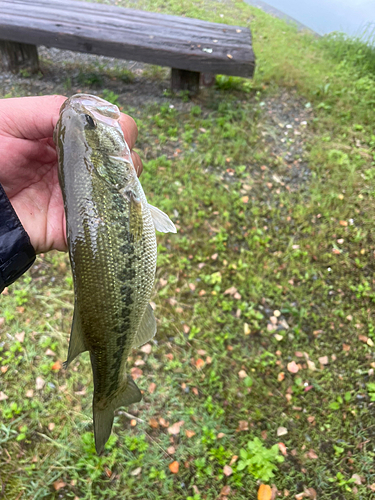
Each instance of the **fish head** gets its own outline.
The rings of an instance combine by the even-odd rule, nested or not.
[[[112,185],[122,184],[130,176],[135,172],[132,162],[129,148],[125,140],[120,123],[121,112],[117,106],[96,96],[85,94],[76,94],[65,101],[60,110],[60,123],[57,124],[55,136],[64,134],[69,122],[70,138],[84,143],[86,151],[86,166],[93,169],[99,176]]]

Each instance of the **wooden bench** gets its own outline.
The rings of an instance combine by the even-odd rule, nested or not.
[[[26,63],[33,72],[38,70],[37,46],[42,45],[75,51],[101,55],[171,67],[172,71],[172,88],[189,90],[192,94],[198,91],[200,73],[215,75],[219,74],[252,77],[255,66],[255,58],[252,48],[251,31],[247,28],[208,22],[200,20],[122,8],[99,3],[81,2],[70,0],[0,0],[0,49],[2,57],[2,65],[8,70],[15,71]]]

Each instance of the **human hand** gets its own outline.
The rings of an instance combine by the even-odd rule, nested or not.
[[[66,223],[62,195],[58,179],[58,166],[56,149],[52,138],[54,129],[59,116],[59,110],[66,97],[57,95],[48,96],[0,99],[0,182],[30,239],[36,253],[46,252],[53,249],[67,251],[66,230]],[[138,132],[134,119],[122,113],[120,123],[130,150],[134,146]],[[142,162],[136,153],[132,152],[133,162],[138,175],[142,172]]]

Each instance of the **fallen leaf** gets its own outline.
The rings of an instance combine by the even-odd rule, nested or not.
[[[269,485],[261,484],[258,490],[257,499],[260,500],[271,500],[272,496],[272,491],[270,486]]]
[[[245,335],[249,335],[250,333],[250,328],[248,324],[246,323],[244,323],[244,333]]]
[[[218,257],[218,253],[216,253],[212,255],[211,258],[212,260],[216,260]]]
[[[294,374],[298,372],[299,371],[299,367],[298,366],[295,362],[296,361],[291,361],[293,362],[288,363],[287,368],[289,372]]]
[[[243,431],[248,430],[248,421],[242,420],[241,419],[238,423],[238,429],[237,427],[236,431]]]
[[[280,382],[284,380],[285,378],[285,374],[284,372],[280,372],[278,375],[278,381]]]
[[[247,374],[245,370],[240,370],[238,373],[239,378],[242,379],[246,378],[247,376]]]
[[[134,476],[138,476],[141,473],[142,469],[143,468],[139,467],[135,469],[131,472],[130,471],[130,475]]]
[[[196,287],[196,285],[192,283],[189,283],[188,285],[191,291],[195,291]]]
[[[4,373],[2,374],[6,373],[8,369],[8,365],[3,365],[5,366],[1,366],[1,373]]]
[[[319,361],[321,365],[327,365],[329,362],[328,356],[321,356],[323,357],[319,357],[318,360]]]
[[[51,422],[48,424],[48,429],[51,431],[53,431],[55,427],[55,423]]]
[[[162,278],[160,278],[159,282],[162,288],[163,287],[168,283],[168,281]]]
[[[368,337],[364,335],[360,335],[359,334],[358,339],[361,341],[365,343],[367,343],[368,339]]]
[[[42,390],[45,385],[45,380],[41,377],[37,377],[36,380],[36,389],[38,390]]]
[[[171,446],[167,448],[167,452],[170,454],[174,454],[175,452],[176,451],[174,446]]]
[[[26,393],[26,397],[28,398],[32,398],[34,394],[34,392],[31,388],[31,390],[28,390]]]
[[[225,476],[229,476],[233,474],[233,470],[230,466],[226,465],[223,468],[223,472]]]
[[[241,199],[243,203],[247,204],[249,200],[249,196],[245,195],[247,196],[243,196]]]
[[[347,352],[351,349],[351,346],[347,344],[343,343],[343,349],[346,353]]]
[[[156,388],[156,384],[154,382],[150,383],[150,384],[148,388],[148,392],[151,394],[153,394]]]
[[[218,432],[217,438],[220,439],[224,437],[225,435],[225,433],[221,433],[223,432],[219,433]]]
[[[230,466],[232,465],[237,461],[238,457],[237,455],[233,455],[229,464]]]
[[[55,352],[48,348],[45,352],[45,355],[50,356],[55,356],[56,354]]]
[[[60,371],[62,367],[62,362],[59,360],[58,360],[52,365],[51,370],[54,371]]]
[[[361,485],[362,483],[361,477],[357,474],[356,473],[351,476],[351,477],[354,481],[352,482],[357,485]]]
[[[153,428],[155,429],[159,427],[159,425],[158,421],[154,418],[150,418],[149,421],[149,425]]]
[[[140,348],[141,352],[145,353],[146,354],[150,354],[152,349],[152,348],[151,344],[148,343],[144,345]]]
[[[24,341],[25,336],[25,332],[23,330],[22,332],[15,334],[15,338],[21,343],[25,342]]]
[[[175,461],[170,464],[169,463],[169,467],[170,471],[174,474],[177,474],[179,470],[179,462]]]
[[[226,496],[230,494],[231,490],[230,486],[228,485],[227,485],[223,487],[220,493],[221,496]]]
[[[0,401],[2,401],[8,399],[8,397],[4,392],[0,391]]]
[[[225,291],[223,295],[234,295],[237,291],[237,289],[233,286],[231,287]]]
[[[183,330],[185,334],[188,334],[190,331],[190,327],[188,325],[184,324],[183,326]]]
[[[308,458],[313,459],[317,459],[318,457],[318,456],[313,449],[311,449],[304,455]]]
[[[307,360],[307,365],[309,370],[313,371],[317,370],[316,369],[315,363],[310,360]]]
[[[203,367],[205,363],[203,359],[202,358],[198,358],[195,363],[195,365],[197,369],[201,369]]]
[[[185,433],[188,438],[189,438],[193,437],[196,433],[193,431],[189,430],[185,430]]]
[[[141,359],[138,359],[134,362],[135,366],[141,366],[145,365],[145,361]]]
[[[317,493],[315,489],[313,488],[306,488],[304,489],[305,497],[310,499],[311,500],[316,500],[317,498]]]
[[[233,295],[234,299],[239,300],[240,300],[242,296],[237,292]]]
[[[66,485],[66,483],[65,482],[61,480],[56,480],[58,481],[53,482],[53,486],[56,491],[57,491],[65,487]]]
[[[202,296],[206,294],[206,291],[204,290],[200,290],[199,294],[197,295]]]
[[[176,435],[180,433],[180,429],[181,427],[184,423],[184,421],[179,421],[172,425],[173,426],[168,427],[168,433],[174,435]]]
[[[130,425],[133,427],[135,427],[137,425],[137,421],[135,419],[131,419],[130,421]]]
[[[169,426],[169,422],[167,422],[162,416],[160,419],[159,417],[159,422],[162,427],[167,427]]]
[[[287,428],[283,427],[279,427],[277,430],[277,436],[279,437],[287,434],[288,432]]]
[[[130,371],[133,378],[135,380],[139,378],[143,375],[143,371],[139,368],[135,367],[132,367]]]
[[[281,453],[285,456],[287,456],[287,448],[285,444],[281,442],[277,444],[279,445],[278,446]]]
[[[339,224],[344,227],[348,226],[348,222],[344,220],[341,220],[340,219]]]

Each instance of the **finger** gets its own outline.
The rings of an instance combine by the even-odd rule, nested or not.
[[[135,122],[133,118],[132,118],[128,115],[121,113],[120,122],[124,135],[124,137],[128,145],[130,150],[134,147],[138,134],[138,130]]]
[[[66,97],[59,95],[51,95],[49,96],[41,96],[5,99],[1,101],[0,114],[0,128],[2,133],[8,135],[24,139],[28,139],[32,140],[52,137],[54,128],[59,117],[59,113],[61,106],[66,99]]]
[[[134,167],[137,173],[138,177],[140,176],[143,170],[143,166],[142,161],[138,154],[135,151],[131,151],[131,155]]]

